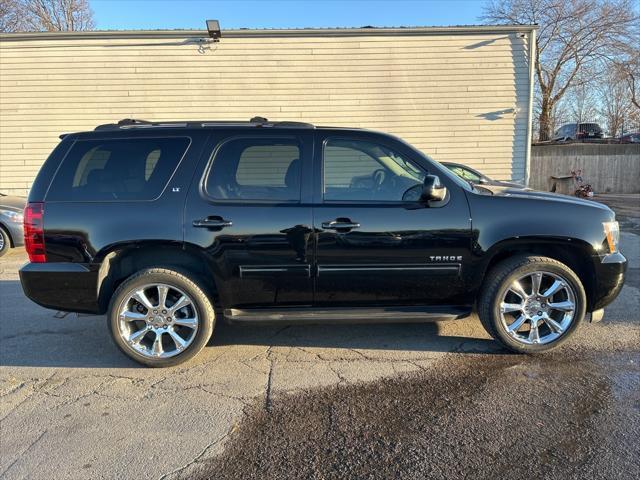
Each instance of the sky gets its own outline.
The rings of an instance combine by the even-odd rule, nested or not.
[[[97,29],[102,30],[177,29],[205,29],[205,19],[218,19],[222,29],[251,28],[357,27],[366,26],[436,26],[477,24],[485,0],[265,0],[90,0]]]

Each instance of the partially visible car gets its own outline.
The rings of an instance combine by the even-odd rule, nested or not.
[[[2,256],[11,248],[24,245],[23,226],[23,212],[26,201],[25,197],[11,196],[0,193],[0,256]]]
[[[640,132],[636,132],[634,133],[629,133],[622,136],[619,139],[621,143],[640,143]]]
[[[588,139],[601,139],[604,137],[604,133],[601,127],[596,123],[572,123],[568,124],[565,124],[556,131],[552,140],[557,141],[581,140]]]
[[[441,162],[442,165],[446,167],[461,178],[477,185],[486,185],[507,187],[516,188],[525,188],[525,186],[521,184],[513,182],[506,182],[495,180],[468,166],[462,164],[447,162]]]

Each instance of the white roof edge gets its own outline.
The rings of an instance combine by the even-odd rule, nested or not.
[[[431,35],[454,34],[530,32],[537,29],[538,25],[474,25],[472,26],[416,27],[367,27],[363,28],[281,29],[250,29],[222,30],[222,41],[226,38],[271,37],[341,36],[401,35]],[[159,38],[208,37],[208,32],[204,30],[134,30],[122,31],[115,30],[111,31],[40,32],[8,33],[0,33],[0,38],[4,41],[83,39],[138,38]]]

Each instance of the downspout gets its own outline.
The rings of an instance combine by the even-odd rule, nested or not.
[[[525,186],[529,186],[531,167],[532,129],[533,131],[533,105],[534,83],[535,60],[536,52],[536,28],[533,28],[530,32],[528,37],[529,63],[529,94],[528,117],[527,134],[525,160],[525,175],[524,182]]]

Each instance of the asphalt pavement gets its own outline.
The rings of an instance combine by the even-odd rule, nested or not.
[[[59,317],[24,298],[16,271],[25,260],[23,252],[12,252],[0,260],[0,477],[10,479],[134,478],[138,479],[217,478],[460,478],[464,477],[639,478],[640,469],[640,196],[604,197],[621,215],[623,252],[630,260],[629,280],[601,323],[584,325],[570,343],[547,355],[521,356],[508,354],[485,334],[476,318],[422,325],[377,325],[243,328],[219,325],[208,347],[192,362],[175,368],[158,370],[141,368],[121,355],[109,338],[104,316]]]

